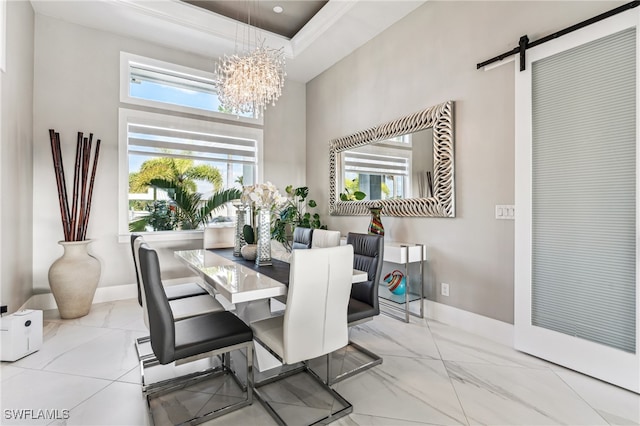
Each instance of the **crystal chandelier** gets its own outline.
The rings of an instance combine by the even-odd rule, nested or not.
[[[258,41],[257,30],[254,26],[257,48],[250,50],[251,42],[250,38],[251,29],[249,16],[248,25],[249,39],[246,44],[245,54],[224,55],[218,62],[215,68],[216,76],[215,84],[219,99],[223,107],[238,115],[252,113],[258,118],[268,103],[275,105],[275,101],[280,97],[284,85],[285,69],[285,61],[283,48],[273,49],[266,46],[264,40]]]

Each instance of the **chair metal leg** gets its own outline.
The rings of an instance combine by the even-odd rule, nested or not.
[[[353,412],[353,406],[345,398],[332,388],[312,370],[308,366],[306,361],[301,366],[287,371],[282,372],[274,376],[261,381],[254,383],[254,390],[256,397],[261,403],[272,417],[279,425],[286,426],[286,422],[266,399],[259,388],[279,381],[291,376],[301,373],[307,373],[324,389],[331,394],[334,399],[345,407],[333,413],[331,412],[323,418],[318,420],[314,420],[311,424],[328,424],[340,418]],[[329,353],[327,356],[327,382],[329,379],[331,368],[331,358]]]
[[[252,404],[253,402],[253,341],[248,344],[236,345],[230,348],[224,348],[224,359],[230,358],[230,350],[245,349],[246,359],[246,364],[247,384],[243,386],[235,371],[227,367],[229,363],[224,361],[221,366],[173,379],[171,379],[149,385],[145,393],[151,423],[154,424],[150,399],[196,383],[212,377],[216,377],[225,374],[231,374],[235,381],[241,385],[247,393],[247,397],[243,400],[184,421],[183,424],[190,424],[195,425],[223,415]],[[213,357],[221,351],[215,351],[212,355]]]
[[[329,369],[328,371],[327,380],[327,384],[331,385],[339,382],[362,372],[377,365],[382,364],[383,360],[380,356],[357,344],[351,341],[350,340],[348,346],[355,348],[358,351],[364,354],[372,360],[357,367],[349,371],[341,373],[334,378],[329,381]]]
[[[150,358],[155,358],[155,355],[152,353],[142,354],[140,346],[145,343],[149,343],[150,341],[150,336],[142,336],[144,337],[137,338],[135,341],[135,346],[137,355],[139,360]]]

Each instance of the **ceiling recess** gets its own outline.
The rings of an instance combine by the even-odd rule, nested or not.
[[[320,9],[329,2],[325,0],[287,0],[285,4],[281,1],[243,1],[221,0],[182,0],[182,1],[217,14],[222,15],[246,24],[248,20],[248,12],[250,12],[251,23],[259,28],[285,37],[290,39],[294,37]],[[282,12],[275,12],[281,8]]]

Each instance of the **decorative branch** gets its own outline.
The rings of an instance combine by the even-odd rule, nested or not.
[[[63,225],[63,231],[66,242],[68,239],[70,230],[69,217],[69,213],[65,179],[63,166],[61,158],[61,153],[59,135],[51,128],[49,132],[56,180],[60,209]]]
[[[49,132],[59,201],[65,241],[81,241],[85,239],[87,229],[99,152],[100,140],[97,140],[91,172],[91,176],[89,181],[89,170],[91,162],[91,156],[93,133],[88,138],[84,138],[82,132],[78,132],[77,138],[74,171],[72,199],[72,204],[70,210],[60,142],[60,135],[50,128]]]
[[[91,200],[92,198],[96,171],[101,141],[99,138],[96,143],[95,151],[94,155],[93,164],[89,186],[89,191],[87,197],[88,201],[87,210],[84,220],[82,231],[82,240],[85,239],[91,207]],[[92,134],[90,134],[90,139],[91,141]]]
[[[71,229],[75,229],[77,221],[78,202],[79,178],[79,172],[81,151],[82,141],[82,132],[78,132],[77,139],[76,149],[75,164],[74,173],[72,201],[71,220]]]

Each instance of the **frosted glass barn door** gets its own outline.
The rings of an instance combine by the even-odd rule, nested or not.
[[[516,71],[516,127],[515,320],[515,345],[517,349],[640,393],[638,257],[638,146],[638,10],[631,10],[527,51],[526,72]]]

